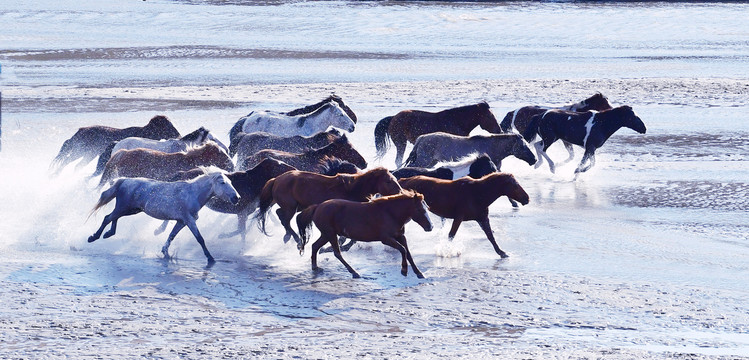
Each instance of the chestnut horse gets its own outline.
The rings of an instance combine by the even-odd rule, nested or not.
[[[509,256],[499,248],[495,240],[488,217],[489,207],[497,198],[504,195],[524,205],[529,203],[529,196],[511,174],[505,173],[493,173],[478,179],[474,179],[467,177],[452,181],[431,178],[424,176],[418,176],[399,180],[400,185],[405,189],[410,189],[423,194],[430,211],[439,216],[453,219],[452,227],[448,235],[452,241],[460,225],[464,221],[476,220],[499,256],[505,258]]]
[[[233,164],[227,153],[213,142],[209,142],[184,153],[165,153],[149,149],[121,150],[114,154],[105,166],[99,185],[99,188],[116,177],[141,177],[159,180],[167,180],[179,171],[185,171],[201,166],[209,166],[213,165],[227,171],[233,171]]]
[[[118,141],[128,137],[140,137],[158,140],[176,138],[180,136],[179,132],[165,116],[159,115],[152,118],[147,125],[140,127],[132,127],[121,129],[104,126],[92,126],[79,128],[77,132],[69,139],[64,142],[59,152],[50,165],[50,169],[54,169],[55,174],[59,173],[66,165],[80,158],[84,159],[76,166],[78,168],[82,167],[98,156],[114,141]]]
[[[578,112],[583,112],[591,110],[598,111],[604,111],[612,108],[606,97],[599,92],[588,98],[580,102],[559,107],[529,106],[522,107],[510,112],[509,111],[500,124],[503,132],[508,133],[515,131],[520,134],[524,134],[533,116],[542,114],[550,110],[562,110]],[[570,143],[563,141],[564,146],[568,152],[569,156],[565,162],[571,161],[574,157],[574,149]],[[530,143],[535,138],[526,138]]]
[[[377,124],[374,131],[377,154],[377,158],[382,158],[385,154],[389,145],[387,138],[391,138],[396,148],[396,166],[400,168],[408,141],[414,143],[420,135],[436,132],[444,132],[467,137],[472,130],[478,126],[491,133],[500,133],[501,129],[489,106],[485,101],[477,104],[449,109],[434,113],[416,110],[404,110],[395,115],[381,119]]]
[[[313,149],[297,154],[274,150],[263,150],[244,159],[238,159],[240,169],[245,169],[253,167],[266,158],[272,158],[286,163],[300,170],[306,171],[319,172],[320,162],[326,158],[331,157],[350,162],[360,168],[366,168],[367,162],[360,153],[356,151],[345,135],[327,145],[319,149]]]
[[[646,127],[630,106],[622,106],[614,109],[600,112],[590,111],[583,113],[572,112],[560,110],[551,110],[533,117],[524,135],[526,139],[539,134],[542,140],[534,144],[539,155],[537,168],[541,165],[544,157],[548,162],[551,172],[555,172],[554,164],[545,151],[558,139],[583,147],[585,152],[579,165],[575,171],[576,175],[581,172],[585,172],[595,164],[595,150],[603,145],[607,139],[622,127],[626,127],[642,134],[646,133]]]
[[[312,244],[312,270],[317,270],[317,253],[326,242],[331,244],[335,255],[355,279],[361,277],[342,257],[337,236],[344,236],[360,241],[380,241],[384,244],[394,248],[400,252],[402,257],[402,275],[407,277],[408,267],[407,260],[411,265],[412,269],[418,278],[425,278],[415,264],[408,247],[405,235],[405,224],[412,219],[426,231],[431,231],[433,227],[428,215],[423,195],[411,191],[407,191],[399,194],[379,198],[365,202],[360,202],[338,199],[328,200],[318,205],[312,205],[300,213],[297,217],[297,222],[302,239],[306,244],[308,237],[308,230],[313,222],[321,233],[320,238]]]
[[[343,134],[335,128],[331,128],[326,131],[320,132],[308,137],[298,135],[290,137],[284,137],[264,132],[259,132],[247,133],[241,132],[235,135],[231,140],[229,148],[229,153],[232,158],[235,154],[238,159],[243,159],[265,149],[278,150],[293,153],[299,153],[309,149],[318,149],[327,145],[339,138]]]
[[[267,235],[266,226],[266,217],[272,205],[277,203],[279,207],[276,212],[286,232],[283,242],[287,242],[292,236],[297,242],[298,249],[302,252],[305,244],[292,228],[290,222],[295,213],[312,205],[331,199],[343,199],[362,202],[367,200],[369,196],[379,193],[384,196],[398,194],[402,190],[397,181],[386,168],[376,168],[359,174],[339,174],[335,176],[327,176],[305,171],[290,171],[268,181],[262,189],[259,200],[259,210],[256,216],[259,228]]]

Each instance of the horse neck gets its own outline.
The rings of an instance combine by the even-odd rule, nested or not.
[[[212,180],[210,175],[205,175],[197,178],[193,181],[187,183],[190,188],[189,193],[197,195],[197,200],[201,207],[205,205],[208,201],[214,195],[212,184]]]
[[[617,110],[612,110],[604,112],[596,113],[596,118],[598,118],[598,126],[600,127],[600,131],[604,141],[606,140],[622,127],[624,127],[624,117],[620,117]]]
[[[412,208],[408,202],[413,200],[412,198],[404,197],[399,198],[391,199],[374,202],[381,208],[386,209],[385,213],[389,214],[393,218],[400,224],[405,224],[412,216],[411,212]]]
[[[476,188],[476,192],[481,195],[479,198],[482,203],[486,202],[488,206],[501,196],[510,194],[509,193],[506,188],[506,184],[508,183],[506,175],[495,174],[497,175],[491,175],[480,180],[475,180]]]

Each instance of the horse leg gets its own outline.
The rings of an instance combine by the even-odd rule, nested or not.
[[[595,149],[591,150],[586,150],[586,151],[581,162],[578,167],[575,171],[575,175],[576,174],[587,171],[588,170],[595,164],[595,157],[594,153]],[[584,166],[586,162],[590,163],[586,166]]]
[[[330,236],[328,241],[331,245],[335,256],[346,268],[352,275],[353,278],[360,278],[360,276],[343,258],[341,252],[340,246],[335,235]]]
[[[532,144],[536,152],[537,157],[536,155],[537,161],[535,165],[534,164],[534,169],[537,169],[542,166],[543,162],[543,156],[541,155],[542,151],[541,149],[543,145],[544,144],[540,141]]]
[[[394,248],[400,252],[402,256],[402,264],[401,273],[403,276],[407,276],[408,268],[407,255],[407,251],[402,244],[395,239],[390,237],[383,240],[382,239],[382,243],[393,248]]]
[[[154,234],[155,236],[160,234],[165,231],[169,223],[169,220],[164,220],[160,226],[156,229],[154,230]]]
[[[284,243],[287,243],[292,236],[298,244],[296,245],[301,245],[301,238],[297,234],[291,227],[290,222],[294,215],[294,211],[288,211],[283,208],[284,207],[280,207],[275,211],[280,221],[286,232],[283,239]]]
[[[104,228],[111,222],[111,218],[114,211],[113,212],[105,216],[100,227],[98,228],[96,232],[89,237],[88,240],[89,243],[93,242],[100,238],[101,234],[102,233]]]
[[[355,245],[357,241],[353,239],[348,239],[348,244],[347,242],[344,246],[344,243],[346,240],[346,238],[341,236],[340,238],[339,236],[339,240],[341,251],[348,252],[354,244]]]
[[[396,168],[400,168],[403,163],[403,157],[404,157],[407,145],[407,139],[402,135],[395,135],[391,137],[391,138],[396,148],[396,157],[395,161],[396,163]]]
[[[320,237],[313,243],[311,247],[312,249],[311,259],[312,269],[313,271],[318,270],[317,261],[317,255],[321,247],[328,241],[322,233]]]
[[[452,241],[456,234],[461,223],[462,223],[462,219],[458,218],[454,218],[453,221],[451,228],[448,235],[449,240]]]
[[[574,149],[571,143],[567,142],[568,141],[563,141],[563,143],[569,155],[567,159],[562,162],[561,164],[565,164],[573,160],[574,158]]]
[[[508,256],[504,251],[499,248],[495,240],[492,230],[490,226],[490,222],[488,216],[483,219],[477,221],[481,228],[484,232],[494,248],[495,252],[502,258],[507,258]]]
[[[87,153],[82,155],[82,159],[76,166],[76,171],[80,170],[93,160],[95,158],[100,154],[97,154]]]
[[[201,246],[209,264],[215,263],[214,259],[208,250],[205,244],[204,240],[197,227],[194,219],[188,218],[186,225],[190,230],[193,234],[198,242]]]
[[[162,248],[162,254],[164,255],[164,259],[169,259],[170,257],[168,253],[168,250],[173,240],[179,232],[180,231],[184,228],[185,224],[181,221],[178,220],[174,227],[170,233],[163,247]]]
[[[420,270],[416,266],[409,249],[407,243],[406,236],[402,235],[396,240],[405,248],[407,259],[411,265],[412,268],[418,279],[419,278],[423,280],[424,276]]]
[[[548,162],[551,173],[555,173],[555,167],[554,163],[550,158],[546,152],[546,150],[549,146],[546,145],[546,142],[547,141],[543,140],[535,144],[535,146],[539,155],[538,158],[539,159],[538,163],[541,163],[541,157],[545,158]]]
[[[127,209],[121,206],[117,206],[122,203],[117,203],[113,211],[109,214],[105,216],[102,223],[100,227],[93,235],[89,237],[88,242],[92,242],[98,239],[106,226],[110,223],[112,223],[112,228],[102,237],[106,238],[110,237],[115,234],[116,230],[116,225],[117,221],[120,217],[135,214],[141,211],[138,209]]]

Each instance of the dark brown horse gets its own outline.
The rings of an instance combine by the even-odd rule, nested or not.
[[[420,135],[436,132],[444,132],[467,137],[472,130],[478,126],[492,133],[500,133],[501,129],[489,106],[485,101],[477,104],[444,110],[436,113],[414,110],[404,110],[393,116],[384,118],[377,123],[374,133],[378,159],[383,157],[387,151],[388,145],[387,137],[391,138],[396,148],[396,166],[400,168],[408,141],[414,143]]]
[[[380,241],[384,244],[394,248],[402,254],[402,275],[406,277],[408,270],[408,261],[411,265],[412,269],[418,278],[424,277],[415,264],[408,247],[405,235],[405,224],[413,219],[417,223],[426,231],[431,231],[433,227],[428,215],[423,196],[415,192],[407,191],[396,195],[383,197],[366,202],[360,202],[338,199],[328,200],[318,205],[312,205],[300,213],[297,217],[297,222],[302,239],[306,244],[308,237],[308,231],[313,221],[321,233],[320,238],[312,244],[312,269],[317,270],[317,253],[325,243],[330,243],[336,256],[351,274],[355,278],[360,278],[359,274],[343,259],[338,243],[338,236],[343,236],[362,241]]]
[[[180,136],[179,132],[165,116],[159,115],[152,118],[147,125],[140,127],[132,127],[121,129],[104,126],[92,126],[79,128],[77,132],[69,139],[64,142],[59,152],[50,165],[50,169],[53,169],[55,174],[59,173],[66,165],[80,158],[83,158],[76,168],[79,168],[87,164],[102,153],[108,146],[111,142],[121,140],[128,137],[139,137],[158,140],[176,138]]]
[[[293,153],[300,153],[309,149],[317,149],[326,146],[342,136],[341,132],[334,128],[332,128],[327,131],[318,133],[309,137],[305,137],[300,135],[289,137],[284,137],[264,132],[258,132],[248,133],[240,132],[232,138],[229,148],[230,157],[236,155],[238,159],[243,159],[265,149],[278,150]]]
[[[278,204],[279,208],[276,212],[286,232],[283,242],[287,242],[292,236],[297,242],[298,248],[301,252],[305,245],[296,233],[291,227],[290,222],[295,213],[315,204],[331,199],[344,199],[354,201],[365,202],[372,194],[391,195],[399,193],[401,189],[396,180],[386,168],[377,168],[358,174],[341,174],[334,176],[327,176],[305,171],[290,171],[268,181],[261,191],[257,215],[258,225],[263,232],[267,234],[265,223],[266,217],[273,204]]]
[[[531,106],[522,107],[510,112],[509,111],[500,124],[503,132],[507,133],[515,131],[520,134],[524,134],[533,116],[540,115],[551,110],[561,110],[579,112],[585,112],[590,110],[599,111],[604,111],[612,108],[606,97],[599,92],[588,98],[580,102],[559,107]],[[569,156],[565,162],[571,161],[574,157],[574,149],[570,143],[563,141],[564,146],[568,152]],[[525,139],[531,143],[535,138]]]
[[[298,154],[275,150],[263,150],[240,161],[240,169],[245,169],[253,167],[258,164],[264,159],[271,158],[284,162],[300,170],[304,171],[319,172],[321,162],[326,158],[334,157],[344,161],[350,162],[362,169],[367,167],[367,163],[360,153],[355,150],[345,135],[327,145],[319,149],[312,149]]]
[[[142,177],[164,181],[170,179],[176,172],[189,170],[201,166],[216,166],[227,171],[233,171],[233,164],[227,153],[213,142],[209,142],[201,146],[184,153],[165,153],[158,151],[146,149],[121,150],[112,155],[111,159],[106,164],[99,186],[103,185],[116,177]]]
[[[460,225],[464,221],[476,221],[480,226],[493,246],[497,254],[504,258],[509,256],[498,247],[491,229],[488,215],[489,207],[497,198],[504,195],[524,205],[529,203],[529,196],[510,173],[492,173],[480,179],[474,179],[467,177],[452,181],[437,179],[424,176],[418,176],[399,180],[400,185],[405,189],[410,189],[423,194],[430,211],[439,216],[453,219],[452,227],[448,235],[451,240],[455,236]]]

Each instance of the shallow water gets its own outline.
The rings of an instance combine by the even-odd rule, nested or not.
[[[2,297],[11,300],[0,312],[3,357],[77,356],[144,357],[376,357],[450,358],[471,356],[640,358],[749,356],[748,274],[749,139],[748,25],[734,14],[748,11],[746,4],[615,3],[607,5],[511,2],[496,4],[373,2],[121,2],[106,4],[41,1],[33,4],[0,4],[0,84],[4,101],[0,163],[0,232]],[[408,107],[433,111],[486,99],[497,117],[525,103],[558,105],[581,100],[598,90],[615,105],[630,104],[649,128],[645,136],[623,128],[598,152],[596,166],[573,182],[573,171],[582,154],[553,174],[507,158],[502,169],[512,172],[530,195],[531,204],[514,211],[503,198],[491,206],[491,223],[500,246],[512,256],[500,261],[476,224],[465,223],[452,243],[446,240],[449,222],[428,234],[412,223],[406,228],[411,250],[426,279],[400,276],[398,256],[379,244],[358,245],[343,257],[365,277],[354,281],[330,253],[320,257],[321,274],[309,271],[309,250],[300,258],[293,244],[282,244],[279,223],[271,221],[272,237],[264,237],[251,225],[247,242],[216,237],[236,225],[236,218],[203,210],[198,224],[219,263],[206,270],[202,251],[189,233],[181,233],[172,245],[173,262],[162,262],[159,251],[165,237],[151,234],[160,222],[141,215],[124,218],[115,237],[89,244],[85,241],[109,208],[85,220],[99,193],[86,178],[94,164],[76,172],[71,165],[58,177],[48,177],[48,163],[78,127],[99,123],[119,127],[141,125],[158,112],[169,116],[183,134],[204,124],[228,144],[227,131],[240,116],[257,109],[286,110],[314,102],[332,92],[341,95],[361,119],[350,139],[368,160],[374,158],[373,128],[378,120]],[[567,157],[561,145],[549,149],[553,160]],[[373,166],[394,164],[392,151]]]

